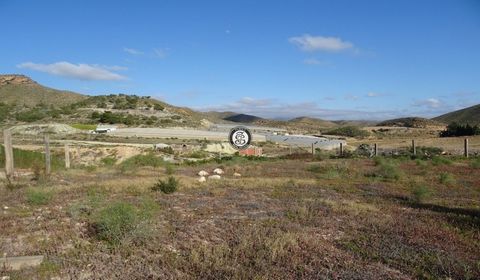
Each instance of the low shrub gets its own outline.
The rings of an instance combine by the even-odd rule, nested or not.
[[[477,159],[472,160],[470,164],[471,167],[473,168],[480,169],[480,158],[475,158]]]
[[[157,156],[153,153],[146,153],[148,154],[143,154],[134,156],[129,158],[122,162],[121,167],[121,171],[126,171],[134,169],[138,167],[146,167],[144,166],[158,167],[164,164],[164,163],[163,159]]]
[[[170,176],[166,181],[159,179],[151,189],[154,191],[161,191],[166,194],[169,194],[174,192],[177,190],[179,182],[180,181],[175,178],[176,177]]]
[[[414,185],[411,189],[412,200],[417,203],[422,203],[422,202],[430,197],[432,193],[430,189],[427,187],[423,185]]]
[[[139,208],[129,203],[119,201],[121,202],[115,202],[93,214],[90,222],[93,232],[98,239],[106,241],[111,245],[118,245],[127,241],[141,241],[150,231],[149,224],[152,214],[152,206]]]
[[[388,160],[384,158],[382,158],[378,157],[374,159],[375,165],[377,166],[377,170],[372,173],[370,173],[364,174],[368,177],[379,177],[386,180],[398,180],[402,177],[403,173],[396,162],[392,160]]]
[[[31,189],[27,189],[26,194],[26,199],[29,204],[38,206],[39,205],[45,205],[49,203],[53,196],[51,192],[48,192],[44,190],[38,190],[30,188]]]
[[[46,111],[39,108],[35,108],[27,111],[16,112],[15,117],[18,121],[27,122],[33,122],[41,120],[47,117]]]
[[[334,179],[342,177],[342,176],[350,173],[350,171],[346,165],[344,164],[337,164],[333,165],[312,165],[306,169],[311,172],[316,173],[318,178],[329,179]]]
[[[423,160],[419,159],[416,159],[415,162],[417,166],[421,167],[425,167],[427,166],[427,162]]]
[[[166,148],[162,148],[158,149],[158,151],[169,154],[173,154],[175,153],[172,147],[164,147]]]
[[[189,158],[194,158],[199,159],[208,157],[209,153],[204,151],[198,150],[196,151],[194,151],[187,155],[185,156]]]
[[[163,111],[165,109],[164,106],[158,103],[154,104],[154,110],[161,111]]]
[[[117,160],[115,157],[113,157],[109,156],[111,157],[106,157],[101,159],[101,163],[105,166],[112,166],[116,164]]]
[[[386,161],[386,159],[382,157],[376,157],[375,156],[374,161],[375,166],[378,166],[384,164]]]
[[[392,162],[388,162],[380,165],[379,174],[381,178],[388,179],[399,180],[401,176],[401,172],[398,166]]]
[[[13,106],[3,103],[4,102],[0,102],[0,121],[2,122],[8,118],[11,110],[12,109],[11,107]]]
[[[441,183],[445,185],[451,185],[455,184],[455,179],[452,174],[448,173],[441,173],[439,177],[440,184]]]
[[[434,156],[432,159],[432,164],[436,166],[441,165],[451,165],[453,161],[448,158],[441,156]]]

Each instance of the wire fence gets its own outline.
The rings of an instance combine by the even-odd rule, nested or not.
[[[438,138],[434,139],[414,139],[410,140],[400,139],[396,142],[392,140],[366,143],[354,143],[349,145],[342,139],[329,143],[312,142],[309,146],[302,142],[283,143],[279,145],[286,149],[286,153],[291,155],[310,154],[328,154],[341,157],[360,156],[366,157],[385,156],[414,156],[421,157],[444,156],[453,156],[476,157],[480,156],[480,138],[476,138],[472,146],[468,138],[451,138],[445,139]],[[76,158],[83,156],[80,151],[81,144],[71,140],[65,139],[50,141],[50,136],[46,134],[27,137],[15,134],[14,142],[10,131],[5,130],[3,134],[3,145],[0,144],[0,167],[5,166],[5,172],[7,177],[14,175],[14,168],[43,168],[46,174],[50,173],[52,169],[57,170],[70,168],[72,156]],[[20,143],[28,149],[14,149],[12,143]],[[37,150],[39,146],[43,147],[42,151]]]

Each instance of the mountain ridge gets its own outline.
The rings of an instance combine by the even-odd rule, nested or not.
[[[123,94],[115,95],[104,95],[92,96],[65,90],[58,90],[41,85],[26,75],[18,74],[0,75],[0,103],[3,109],[1,121],[8,119],[8,114],[15,117],[24,113],[28,110],[37,110],[35,119],[40,120],[39,113],[40,109],[34,109],[38,107],[62,108],[63,111],[51,112],[53,116],[61,115],[65,108],[69,106],[75,110],[79,110],[85,122],[87,117],[83,111],[90,110],[89,112],[110,110],[114,112],[127,114],[138,113],[145,116],[154,116],[161,115],[160,110],[171,120],[163,120],[162,124],[189,125],[196,126],[205,124],[204,120],[215,123],[245,123],[253,125],[279,127],[294,130],[302,130],[314,132],[324,128],[330,128],[349,125],[362,126],[373,123],[369,121],[332,121],[306,116],[302,116],[286,120],[279,120],[263,118],[258,116],[228,111],[222,112],[211,111],[207,112],[196,111],[187,107],[178,107],[149,97]],[[480,124],[480,104],[455,111],[430,119],[418,117],[411,117],[386,120],[377,124],[388,126],[422,127],[438,126],[450,123],[454,121],[460,123]],[[133,99],[137,99],[134,107],[130,108],[128,104]],[[155,113],[150,112],[155,106],[163,108]],[[143,111],[136,108],[138,102],[139,107],[145,107]],[[100,106],[106,101],[110,106]],[[31,120],[32,118],[22,118],[17,119]],[[152,124],[151,120],[146,122]]]
[[[448,124],[454,122],[461,124],[480,125],[480,104],[468,107],[458,110],[447,113],[433,118],[433,120],[440,121]]]

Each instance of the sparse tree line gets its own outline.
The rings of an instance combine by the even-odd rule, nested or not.
[[[453,122],[447,126],[447,129],[441,132],[440,135],[442,137],[446,137],[465,136],[469,136],[480,135],[480,128],[478,125],[474,125],[466,124],[464,125]]]

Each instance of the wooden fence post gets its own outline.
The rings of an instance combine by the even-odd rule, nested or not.
[[[343,144],[344,143],[340,142],[340,156],[343,156]]]
[[[416,155],[416,145],[415,140],[412,140],[412,151],[413,155]]]
[[[378,148],[377,143],[374,143],[374,156],[376,157],[378,154]]]
[[[45,153],[45,174],[48,175],[50,174],[51,170],[51,159],[49,141],[49,135],[47,134],[44,135]]]
[[[464,156],[468,158],[469,156],[469,147],[468,138],[465,138],[464,141]]]
[[[312,143],[311,148],[312,156],[315,154],[314,143]]]
[[[65,168],[68,169],[70,168],[70,157],[69,144],[67,144],[69,143],[65,144]]]
[[[4,131],[4,140],[5,160],[5,170],[6,176],[9,180],[13,175],[14,171],[14,164],[13,151],[11,137],[11,131],[7,129],[5,130]]]

